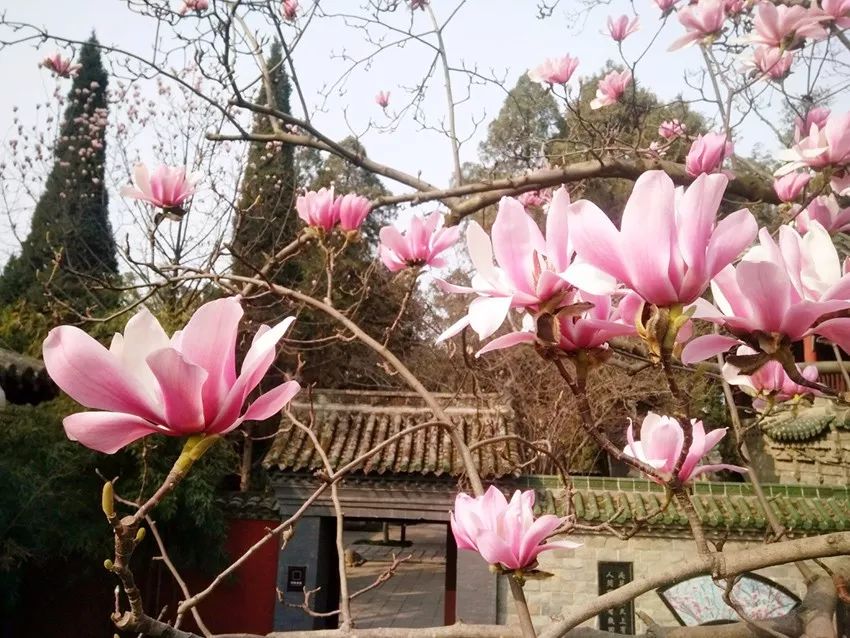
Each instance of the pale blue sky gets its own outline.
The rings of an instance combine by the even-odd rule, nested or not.
[[[628,0],[614,0],[591,13],[584,24],[576,22],[567,10],[576,7],[576,0],[564,0],[551,18],[538,21],[535,0],[468,0],[445,33],[450,62],[506,77],[506,86],[512,86],[519,75],[548,57],[569,53],[580,58],[579,75],[594,73],[608,59],[618,59],[616,46],[603,32],[606,17],[630,11]],[[405,98],[402,87],[415,84],[430,61],[431,51],[419,43],[410,43],[406,48],[378,56],[369,69],[353,73],[341,94],[334,94],[323,112],[314,112],[312,122],[334,139],[366,131],[362,140],[372,158],[422,177],[438,185],[448,185],[452,168],[448,139],[407,119],[391,133],[369,130],[369,121],[386,122],[386,118],[374,101],[374,94],[380,89],[392,91],[390,112]],[[125,0],[0,0],[0,9],[9,20],[31,21],[61,36],[83,39],[94,29],[103,44],[115,44],[144,56],[150,53],[154,34],[152,21],[128,12]],[[56,50],[56,46],[25,44],[0,51],[0,74],[9,90],[0,93],[0,143],[14,135],[11,121],[13,104],[25,123],[35,104],[49,99],[56,81],[36,65],[43,56]],[[361,33],[345,28],[340,21],[315,21],[293,55],[310,108],[320,105],[318,90],[339,71],[343,63],[330,57],[344,50],[352,55],[365,51]],[[668,54],[668,44],[683,32],[677,20],[670,20],[652,50],[638,68],[638,79],[664,98],[673,98],[683,87],[684,70],[698,68],[701,60],[695,48]],[[475,159],[478,142],[504,99],[504,92],[493,86],[475,86],[470,100],[457,107],[459,136],[473,136],[462,148],[463,160]],[[644,47],[657,29],[659,12],[651,0],[633,0],[642,17],[642,29],[625,42],[625,54],[632,57]],[[436,75],[425,102],[431,125],[437,125],[445,113],[442,77]],[[767,129],[753,117],[747,127],[747,139],[737,149],[745,152],[758,142],[776,148]],[[328,13],[358,5],[357,0],[325,0],[322,5]],[[442,18],[457,5],[456,0],[431,0],[437,16]],[[429,25],[425,12],[415,12],[415,24],[424,31]],[[455,96],[465,94],[465,80],[456,76]],[[198,21],[186,17],[181,28],[192,29]],[[410,14],[400,11],[395,18],[406,22]],[[485,120],[475,133],[472,120]],[[8,237],[4,237],[0,250],[9,250]],[[388,183],[391,189],[403,192],[404,188]],[[180,1],[170,0],[175,9]]]

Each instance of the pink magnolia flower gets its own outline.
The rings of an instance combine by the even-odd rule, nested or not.
[[[58,77],[68,78],[76,75],[82,65],[72,63],[71,59],[63,58],[61,54],[57,52],[51,56],[45,57],[39,65],[50,70]]]
[[[552,189],[544,189],[542,190],[538,190],[530,191],[520,194],[516,198],[526,209],[530,207],[540,207],[551,202],[552,196]]]
[[[156,167],[151,175],[145,164],[138,164],[134,169],[134,186],[125,186],[120,190],[123,196],[145,201],[161,209],[167,213],[182,213],[184,203],[195,194],[196,185],[202,176],[199,172],[188,174],[185,167],[174,167],[163,165]]]
[[[753,406],[757,409],[761,409],[770,403],[782,403],[805,395],[818,396],[822,393],[814,389],[798,384],[791,379],[780,364],[775,361],[769,361],[763,365],[755,372],[749,375],[742,375],[739,369],[728,363],[723,364],[722,376],[728,383],[739,387],[750,396],[754,397]],[[819,378],[816,366],[808,366],[803,369],[797,366],[802,376],[809,381],[815,381]],[[756,350],[746,346],[740,346],[737,350],[737,355],[752,355],[757,354]]]
[[[831,112],[827,107],[814,107],[807,111],[803,118],[799,117],[795,118],[795,134],[794,136],[795,142],[799,142],[802,138],[808,136],[814,123],[819,130],[823,129]]]
[[[625,206],[619,233],[604,212],[589,201],[578,201],[571,206],[569,219],[571,240],[578,256],[593,266],[622,282],[646,301],[660,307],[692,303],[706,290],[711,279],[750,245],[757,233],[757,224],[751,213],[745,209],[732,213],[718,223],[716,217],[728,180],[723,174],[701,175],[683,192],[678,193],[671,179],[662,171],[647,171],[639,177]],[[583,279],[573,277],[573,281],[579,288],[583,288]]]
[[[628,443],[622,452],[627,455],[655,468],[665,482],[674,480],[673,472],[684,447],[685,434],[682,427],[675,418],[649,412],[642,422],[639,442],[634,439],[633,425],[630,421],[627,431]],[[698,465],[701,459],[724,438],[727,428],[718,428],[706,434],[702,421],[691,419],[692,441],[685,458],[675,478],[682,483],[687,483],[700,474],[722,470],[727,470],[744,473],[746,468],[729,464]]]
[[[708,133],[704,135],[699,135],[693,143],[687,155],[685,164],[687,173],[693,177],[703,174],[710,174],[720,172],[723,162],[733,154],[733,143],[729,141],[723,133]]]
[[[390,98],[390,91],[379,91],[375,97],[375,101],[381,108],[385,109],[388,107]]]
[[[789,162],[775,173],[781,175],[801,167],[807,167],[818,170],[830,167],[842,169],[850,164],[850,112],[839,115],[830,113],[822,127],[813,121],[805,137],[800,138],[791,148],[781,152],[778,157]]]
[[[371,210],[372,206],[371,201],[367,198],[351,193],[344,195],[335,199],[334,206],[336,209],[335,216],[338,220],[341,229],[345,231],[354,231],[358,229]]]
[[[295,318],[289,317],[274,327],[260,326],[237,376],[235,364],[238,325],[243,313],[239,299],[232,297],[209,302],[199,308],[182,331],[176,332],[170,339],[150,312],[142,310],[129,320],[123,334],[116,334],[108,350],[77,327],[63,326],[51,330],[43,345],[43,355],[46,368],[54,382],[73,399],[85,407],[100,411],[74,413],[64,419],[65,431],[69,438],[95,450],[110,454],[147,435],[162,434],[171,436],[218,435],[229,432],[246,420],[263,420],[280,411],[301,388],[296,381],[288,381],[261,395],[243,412],[247,397],[256,387],[276,358],[276,345]]]
[[[597,109],[617,103],[625,92],[632,80],[632,76],[630,71],[626,70],[621,72],[612,71],[600,80],[597,87],[596,96],[590,103],[591,109]]]
[[[502,198],[492,230],[492,240],[475,221],[470,222],[466,234],[469,256],[476,270],[471,287],[458,286],[439,281],[444,290],[455,293],[473,293],[479,296],[470,303],[468,313],[439,336],[438,343],[470,326],[483,340],[493,334],[504,321],[511,308],[521,308],[536,314],[544,310],[554,314],[561,308],[572,304],[573,287],[567,280],[567,272],[571,265],[572,250],[567,222],[570,201],[568,191],[562,187],[554,193],[547,215],[545,236],[518,200],[508,197]],[[590,292],[604,291],[606,284],[594,279],[598,272],[586,273]],[[611,281],[606,283],[612,290],[615,282]],[[494,255],[497,265],[493,264]]]
[[[384,226],[379,232],[380,242],[379,253],[383,262],[392,273],[410,267],[426,266],[439,267],[445,266],[445,259],[439,255],[455,244],[459,240],[460,230],[459,226],[444,227],[444,216],[438,211],[434,211],[424,219],[416,215],[411,218],[408,229],[404,234],[392,225]]]
[[[752,60],[752,65],[763,75],[773,80],[778,81],[787,77],[794,61],[794,52],[766,46],[761,46],[756,49]]]
[[[724,8],[728,16],[734,17],[742,13],[752,5],[753,0],[724,0]]]
[[[464,493],[457,494],[454,510],[451,514],[451,526],[458,549],[477,551],[489,564],[498,564],[506,570],[523,570],[534,566],[541,552],[556,549],[574,549],[582,545],[568,541],[549,541],[545,540],[566,520],[553,515],[543,515],[535,520],[533,509],[535,495],[533,490],[515,492],[510,503],[496,487],[490,486],[483,496],[472,497]]]
[[[299,216],[308,226],[330,232],[339,221],[339,208],[335,206],[334,187],[322,188],[317,191],[308,191],[303,195],[296,197],[296,209]]]
[[[850,275],[843,271],[835,248],[828,233],[817,221],[811,221],[806,236],[802,237],[788,225],[781,226],[778,244],[764,228],[759,233],[759,244],[749,249],[737,266],[727,265],[711,282],[714,305],[698,299],[694,316],[724,326],[734,337],[716,334],[697,337],[686,345],[681,356],[683,363],[694,363],[724,352],[748,339],[758,343],[769,337],[779,341],[794,342],[813,334],[823,336],[845,349],[850,348],[850,318],[843,316],[828,318],[827,314],[850,311]]]
[[[680,0],[653,0],[658,8],[662,11],[662,16],[669,14]]]
[[[286,20],[291,22],[295,20],[297,16],[297,12],[299,5],[298,0],[283,0],[281,7],[281,13]]]
[[[427,5],[429,4],[429,0],[410,0],[410,4],[411,10],[419,9],[424,10]]]
[[[557,58],[547,58],[542,64],[528,72],[529,78],[536,82],[552,84],[567,84],[578,66],[579,60],[569,55]]]
[[[557,316],[554,335],[556,348],[566,353],[572,353],[582,350],[605,348],[610,340],[617,337],[636,335],[636,330],[633,321],[629,323],[624,322],[618,309],[613,307],[610,295],[593,295],[583,292],[574,298],[575,302],[588,302],[593,304],[592,308],[578,316],[563,314]],[[476,356],[495,350],[511,347],[520,344],[531,344],[538,341],[532,319],[523,331],[512,332],[492,340],[479,351]],[[547,340],[540,343],[544,346],[552,347],[552,342]],[[525,317],[531,319],[530,315]]]
[[[769,2],[760,2],[757,7],[757,12],[751,37],[752,42],[786,50],[796,48],[805,39],[819,40],[825,38],[827,33],[821,24],[826,18],[820,11],[814,10],[798,5],[793,6],[779,5]]]
[[[817,222],[830,234],[850,231],[850,208],[841,208],[836,199],[833,195],[816,197],[807,207],[795,216],[794,225],[801,234],[807,233],[813,221]]]
[[[209,0],[183,0],[182,6],[178,11],[180,15],[186,15],[190,11],[195,11],[199,13],[208,9],[209,7]]]
[[[794,172],[774,180],[773,188],[780,200],[787,203],[795,201],[803,193],[811,178],[809,173]]]
[[[850,28],[850,0],[822,0],[821,5],[821,11],[829,20],[834,22],[838,28],[843,29]]]
[[[692,4],[677,11],[679,22],[686,28],[686,34],[675,41],[668,50],[676,50],[698,42],[712,39],[718,36],[723,30],[726,17],[724,0],[701,0],[696,4]]]
[[[622,15],[616,19],[610,16],[608,17],[607,22],[608,31],[612,39],[616,42],[622,42],[630,35],[636,32],[639,28],[639,18],[636,16],[630,20],[627,15]]]
[[[686,125],[677,119],[663,121],[660,125],[658,131],[659,136],[665,139],[670,140],[677,138],[686,133],[687,129]]]

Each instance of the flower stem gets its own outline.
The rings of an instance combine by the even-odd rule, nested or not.
[[[524,638],[536,638],[536,633],[531,618],[527,602],[522,585],[514,574],[509,574],[507,577],[515,604],[520,623],[521,631]]]

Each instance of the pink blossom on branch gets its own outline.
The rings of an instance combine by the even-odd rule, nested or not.
[[[187,174],[185,167],[174,167],[163,165],[156,167],[151,175],[145,164],[138,164],[134,169],[134,186],[123,186],[120,193],[126,197],[142,200],[162,209],[165,213],[178,216],[182,215],[184,204],[195,192],[196,185],[202,176],[198,172]]]
[[[786,225],[780,227],[778,244],[764,228],[759,233],[759,244],[749,249],[737,266],[727,265],[711,282],[714,306],[703,299],[697,302],[694,317],[712,322],[725,328],[735,336],[708,335],[695,338],[686,345],[682,353],[682,361],[688,364],[704,360],[742,343],[770,349],[769,353],[812,334],[823,336],[846,350],[850,344],[850,275],[842,270],[838,255],[828,233],[819,223],[812,221],[805,236],[801,237],[794,229]]]
[[[175,333],[170,339],[150,312],[142,309],[127,324],[123,334],[116,334],[108,350],[78,328],[64,325],[51,330],[43,345],[43,355],[46,368],[54,382],[73,399],[84,406],[98,411],[73,413],[63,420],[68,438],[95,450],[110,454],[143,437],[153,434],[173,436],[220,435],[235,429],[244,421],[265,419],[280,411],[301,388],[296,381],[286,382],[259,396],[243,411],[247,397],[257,386],[276,357],[276,346],[294,319],[290,317],[273,327],[260,326],[237,376],[235,351],[239,322],[243,313],[238,297],[231,297],[210,302],[200,307],[182,330]]]
[[[530,207],[540,207],[551,202],[552,196],[552,189],[544,189],[540,190],[528,191],[517,196],[516,199],[527,209]]]
[[[813,123],[822,130],[831,112],[827,107],[813,107],[807,111],[804,117],[795,117],[795,134],[794,136],[795,142],[799,142],[803,137],[810,135]]]
[[[639,177],[625,206],[619,232],[604,212],[589,201],[576,201],[569,209],[570,237],[577,255],[588,263],[620,281],[646,301],[659,307],[693,303],[705,291],[713,277],[736,258],[755,238],[758,225],[749,210],[742,209],[717,222],[717,214],[728,180],[723,174],[701,175],[685,190],[678,194],[672,180],[662,171],[647,171]],[[582,277],[572,279],[578,287],[583,288]]]
[[[682,427],[675,418],[649,412],[641,424],[640,441],[634,438],[633,425],[630,421],[627,431],[628,443],[622,452],[627,455],[653,467],[665,482],[675,480],[681,483],[688,483],[700,474],[722,470],[728,470],[742,473],[747,472],[746,468],[729,464],[699,465],[700,460],[724,438],[727,428],[718,428],[706,434],[702,421],[691,419],[691,443],[684,460],[677,474],[673,474],[684,447],[685,433]]]
[[[761,46],[756,49],[752,60],[752,64],[758,72],[764,76],[776,81],[784,80],[790,72],[794,59],[794,52],[766,46]]]
[[[379,91],[375,97],[375,101],[381,108],[385,109],[388,107],[390,98],[390,91]]]
[[[566,520],[546,513],[535,520],[533,511],[534,501],[534,490],[516,491],[510,501],[494,486],[490,486],[484,495],[475,498],[463,493],[457,494],[454,510],[451,514],[451,527],[458,549],[477,551],[489,564],[501,565],[502,569],[514,571],[532,568],[541,552],[554,549],[577,549],[581,544],[568,541],[546,541]]]
[[[734,148],[732,142],[728,141],[724,133],[709,133],[699,135],[692,144],[685,161],[686,170],[688,174],[695,177],[701,174],[711,174],[721,172],[723,162],[733,154]]]
[[[357,231],[372,209],[372,203],[368,198],[351,193],[349,193],[341,197],[337,197],[334,203],[335,212],[340,228],[345,231]]]
[[[656,5],[662,12],[662,16],[665,16],[670,13],[679,1],[680,0],[653,0]]]
[[[410,0],[410,6],[411,10],[418,10],[416,9],[425,10],[429,3],[429,0]]]
[[[181,15],[186,15],[190,11],[194,11],[199,13],[208,9],[209,7],[209,0],[183,0],[183,3],[178,12]]]
[[[626,70],[621,72],[613,71],[610,72],[600,80],[597,87],[596,96],[590,103],[591,109],[597,109],[617,103],[624,94],[626,89],[632,83],[632,75],[630,71]]]
[[[850,165],[850,112],[842,114],[829,113],[822,126],[813,120],[808,131],[803,131],[804,135],[790,149],[780,152],[779,159],[789,162],[775,173],[781,175],[801,167],[808,167],[818,171],[828,167],[836,169],[843,169]]]
[[[299,5],[298,0],[283,0],[281,7],[281,13],[284,18],[288,21],[293,22],[296,18]]]
[[[308,226],[330,232],[339,221],[338,216],[339,209],[335,205],[334,186],[327,188],[322,188],[317,191],[308,191],[296,198],[296,209],[299,216]]]
[[[820,11],[799,5],[789,6],[767,2],[760,2],[757,6],[753,32],[750,37],[752,42],[770,47],[788,50],[793,49],[801,45],[804,39],[821,40],[827,36],[827,32],[820,23],[827,19]]]
[[[607,26],[609,34],[614,41],[619,43],[623,41],[630,35],[636,32],[639,28],[639,18],[636,16],[630,20],[628,15],[622,15],[615,19],[609,15],[607,21]]]
[[[658,130],[659,137],[669,140],[673,140],[685,134],[687,130],[686,125],[677,119],[666,120],[661,123]]]
[[[821,0],[821,10],[824,15],[840,29],[845,29],[850,28],[850,0]]]
[[[754,397],[753,406],[757,409],[761,409],[769,403],[780,403],[792,400],[802,396],[816,396],[821,394],[813,388],[800,385],[793,381],[784,370],[781,364],[775,361],[769,361],[763,365],[755,372],[749,375],[741,374],[740,370],[729,363],[725,363],[722,369],[722,376],[728,383],[739,387],[750,396]],[[797,367],[801,375],[809,381],[818,381],[818,372],[816,366],[808,366],[801,370]],[[735,353],[740,356],[757,354],[755,350],[747,346],[740,346]]]
[[[458,241],[460,233],[459,226],[443,227],[444,220],[443,214],[438,211],[434,211],[424,219],[416,215],[411,218],[408,228],[404,234],[392,225],[384,226],[379,232],[380,240],[379,253],[382,261],[391,272],[396,272],[406,268],[426,266],[441,267],[445,265],[445,260],[440,255]]]
[[[542,64],[528,72],[529,78],[535,82],[553,84],[566,84],[571,78],[577,67],[579,62],[578,58],[571,57],[570,54],[559,58],[547,58]]]
[[[45,57],[39,65],[50,70],[58,77],[68,78],[76,75],[82,65],[72,63],[71,59],[65,58],[58,52],[51,56]]]
[[[774,180],[773,188],[779,199],[783,202],[788,203],[797,200],[804,191],[812,176],[808,173],[794,172]]]
[[[534,331],[533,319],[525,330],[509,333],[492,340],[475,355],[478,356],[494,350],[507,348],[515,345],[539,343],[544,347],[555,348],[565,353],[570,354],[585,350],[591,350],[608,347],[608,342],[617,337],[636,335],[636,331],[633,320],[629,322],[625,321],[619,309],[614,307],[610,295],[593,295],[582,292],[573,299],[575,303],[587,302],[593,304],[591,308],[577,316],[565,313],[557,315],[553,325],[553,340],[540,341]],[[530,319],[530,315],[525,316]]]
[[[686,28],[686,34],[675,41],[670,48],[670,52],[696,43],[712,40],[721,34],[724,28],[726,17],[724,0],[701,0],[696,4],[691,4],[677,11],[679,22]]]
[[[834,195],[816,197],[809,205],[795,216],[794,225],[801,234],[807,234],[813,221],[818,222],[828,233],[833,234],[850,231],[850,208],[841,208]]]
[[[569,269],[575,270],[576,264],[571,263],[573,254],[567,222],[570,201],[568,191],[562,187],[555,192],[547,212],[545,236],[518,200],[508,197],[502,198],[492,230],[492,240],[475,220],[469,223],[466,234],[469,256],[476,270],[471,287],[459,286],[443,282],[438,282],[448,292],[478,295],[470,304],[468,313],[439,336],[438,342],[453,336],[469,325],[483,340],[492,335],[503,323],[511,308],[520,308],[535,314],[545,311],[555,315],[562,308],[573,304],[574,287],[567,280]],[[613,290],[615,282],[593,269],[584,268],[584,275],[588,291],[598,293]]]

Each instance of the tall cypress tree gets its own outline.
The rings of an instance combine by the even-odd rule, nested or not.
[[[273,255],[295,238],[302,227],[294,207],[296,183],[294,153],[291,144],[273,143],[252,143],[248,150],[247,164],[242,177],[239,210],[235,222],[232,240],[233,251],[236,256],[233,265],[234,272],[241,275],[252,275]],[[272,99],[268,98],[265,82],[258,92],[256,102],[286,113],[290,110],[291,86],[286,72],[279,42],[273,42],[267,61],[272,88]],[[250,301],[245,305],[246,320],[240,340],[240,350],[246,353],[258,323],[277,323],[286,311],[280,299],[263,298],[256,301]],[[266,446],[254,449],[252,433],[268,434],[279,426],[280,417],[273,417],[262,424],[246,424],[244,431],[248,436],[243,440],[240,489],[250,489],[252,468],[262,456]],[[300,279],[301,266],[295,261],[289,261],[268,276],[272,281],[291,286]],[[283,381],[286,364],[274,367],[262,382],[261,391],[267,390]],[[255,114],[252,132],[258,134],[266,134],[274,132],[268,116]]]
[[[54,153],[55,159],[43,193],[34,210],[30,231],[19,253],[8,261],[0,278],[0,304],[23,300],[40,309],[47,309],[49,299],[45,294],[46,285],[51,296],[79,311],[112,305],[116,294],[101,286],[98,280],[107,280],[117,274],[116,247],[108,214],[107,192],[104,184],[105,166],[105,134],[108,116],[107,91],[108,76],[102,64],[97,39],[93,35],[81,48],[79,58],[80,69],[73,81]]]
[[[294,207],[295,189],[295,169],[292,145],[279,143],[253,143],[250,147],[245,170],[242,179],[239,209],[232,242],[234,250],[239,257],[234,264],[234,270],[239,274],[254,275],[254,269],[262,266],[266,259],[295,238],[301,227]],[[282,112],[289,113],[291,86],[286,73],[279,43],[275,42],[271,48],[268,63],[273,91],[273,100],[268,100],[265,85],[261,88],[257,96],[257,104],[269,105]],[[292,283],[291,278],[297,275],[298,268],[291,261],[271,277],[275,281]],[[273,131],[268,116],[256,114],[252,133],[267,134]]]

